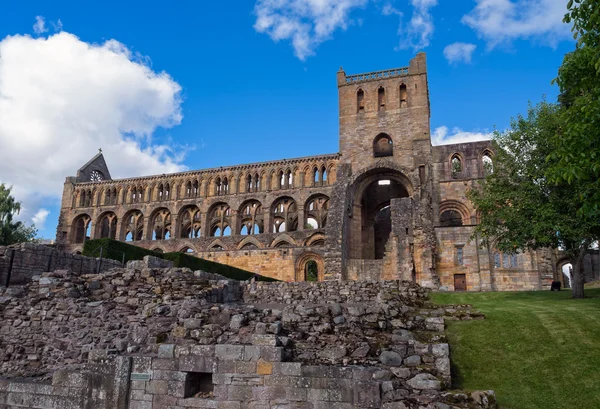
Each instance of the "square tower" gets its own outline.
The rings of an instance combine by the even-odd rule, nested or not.
[[[407,67],[347,76],[341,68],[337,75],[339,101],[340,145],[341,161],[352,165],[353,173],[361,168],[367,167],[383,159],[388,160],[405,169],[412,171],[418,166],[430,162],[431,150],[429,117],[430,113],[425,53],[419,53]]]

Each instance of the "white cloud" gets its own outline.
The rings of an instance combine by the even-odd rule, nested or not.
[[[32,221],[38,229],[43,229],[48,215],[49,215],[50,211],[44,208],[42,208],[32,217]]]
[[[54,206],[60,201],[65,177],[72,175],[102,147],[113,178],[181,171],[186,168],[181,164],[182,157],[169,146],[152,142],[152,135],[157,127],[171,127],[181,122],[181,88],[168,74],[155,72],[135,56],[122,44],[112,39],[102,44],[88,44],[65,31],[48,37],[8,36],[0,41],[0,150],[0,181],[14,186],[13,194],[24,205],[19,219],[42,218],[40,207]]]
[[[479,37],[486,40],[489,48],[518,39],[535,39],[553,46],[560,40],[570,37],[570,26],[561,22],[567,10],[566,5],[569,0],[531,0],[527,1],[519,0],[515,2],[511,0],[476,0],[477,4],[473,10],[462,18],[462,22],[476,31]]]
[[[470,142],[483,141],[492,139],[492,133],[488,132],[472,132],[464,131],[456,127],[451,130],[447,126],[442,126],[435,129],[431,138],[433,146]]]
[[[460,42],[456,42],[445,47],[443,51],[444,57],[451,63],[457,63],[461,62],[466,63],[471,63],[472,55],[476,48],[475,44],[464,43]]]
[[[35,19],[36,21],[34,25],[33,24],[33,29],[36,34],[41,34],[47,32],[48,30],[45,25],[45,21],[44,17],[40,16],[36,16]]]
[[[418,51],[429,46],[435,28],[430,10],[437,5],[437,0],[409,0],[413,8],[413,13],[410,20],[405,24],[403,21],[404,14],[393,7],[389,3],[385,5],[382,11],[384,15],[399,15],[401,22],[398,32],[401,37],[398,49],[408,49],[412,48],[414,51]]]
[[[339,29],[345,30],[351,22],[350,13],[355,9],[365,6],[369,0],[258,0],[254,9],[257,18],[253,28],[258,32],[268,34],[273,41],[291,40],[295,54],[299,59],[304,61],[307,57],[313,55],[318,45],[330,38],[333,32]]]

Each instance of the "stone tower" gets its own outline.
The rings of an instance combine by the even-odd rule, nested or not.
[[[430,113],[425,53],[419,53],[407,67],[347,76],[342,69],[337,74],[339,99],[340,149],[340,182],[346,179],[344,206],[332,204],[338,211],[343,208],[345,213],[341,216],[340,240],[343,244],[341,269],[344,278],[355,279],[359,277],[416,279],[424,285],[437,286],[434,263],[435,249],[435,237],[432,221],[432,195],[431,168],[432,153],[429,122]]]

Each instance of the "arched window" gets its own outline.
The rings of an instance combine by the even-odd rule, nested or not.
[[[256,191],[260,191],[260,177],[258,173],[256,173],[254,177],[254,183],[255,189]]]
[[[292,188],[293,186],[293,174],[290,169],[289,171],[288,169],[286,179],[286,187],[288,188]]]
[[[220,236],[224,235],[225,231],[231,224],[231,211],[229,206],[225,203],[218,203],[212,207],[208,214],[208,222],[210,226],[209,232],[210,236]],[[229,228],[229,233],[231,230]]]
[[[319,170],[316,166],[313,170],[313,184],[316,185],[318,184],[319,180]]]
[[[111,204],[116,205],[117,203],[117,189],[115,188],[114,187],[111,196]]]
[[[201,236],[201,231],[200,212],[198,206],[190,206],[185,208],[180,214],[180,234],[181,238],[197,238]]]
[[[157,191],[157,197],[159,201],[165,200],[164,199],[164,189],[163,184],[159,184]]]
[[[491,155],[489,151],[485,151],[483,155],[481,160],[482,164],[482,173],[485,177],[486,176],[490,174],[493,173],[493,161]]]
[[[193,183],[192,190],[194,198],[195,197],[197,197],[199,193],[199,184],[197,180],[196,179]]]
[[[156,211],[151,220],[152,232],[152,240],[163,240],[171,238],[171,215],[168,209],[163,208]]]
[[[462,216],[457,210],[445,210],[441,215],[440,219],[440,223],[442,227],[455,227],[463,225]]]
[[[408,106],[407,87],[405,84],[401,84],[399,90],[400,108],[405,108]]]
[[[379,87],[378,92],[378,110],[381,111],[385,110],[385,103],[386,105],[385,98],[385,90],[383,87]]]
[[[384,157],[393,156],[393,142],[390,136],[384,133],[381,133],[374,139],[373,144],[373,153],[374,157]]]
[[[260,202],[256,200],[251,200],[243,204],[238,212],[241,227],[240,232],[241,235],[250,235],[263,233],[264,229],[262,207]]]
[[[296,231],[298,226],[298,216],[296,203],[292,198],[287,197],[276,200],[272,207],[272,232],[276,233],[288,231]]]
[[[190,198],[192,194],[192,185],[190,181],[189,180],[186,184],[185,197]]]
[[[222,188],[222,194],[225,195],[229,194],[229,184],[228,179],[226,176],[224,179],[223,177]]]
[[[106,190],[105,195],[104,201],[104,205],[110,205],[111,203],[111,190],[110,188]]]
[[[249,174],[246,179],[246,191],[248,192],[252,192],[253,189],[252,176]]]
[[[452,178],[459,178],[461,175],[463,169],[462,166],[462,162],[460,156],[456,154],[452,156],[451,161],[451,172]]]
[[[117,227],[117,217],[113,212],[108,212],[103,215],[98,221],[99,231],[99,238],[105,238],[116,239]]]
[[[131,210],[124,218],[125,225],[124,230],[126,241],[138,241],[143,239],[143,224],[144,218],[142,213],[138,210]]]
[[[305,218],[306,222],[305,229],[314,229],[325,228],[327,221],[328,210],[329,204],[329,197],[323,195],[319,195],[308,200],[305,206]]]
[[[322,178],[323,182],[327,182],[327,171],[325,167],[323,165],[322,170]]]
[[[215,179],[214,194],[217,196],[221,195],[221,191],[222,187],[221,179],[218,177]]]
[[[285,176],[283,171],[281,171],[280,170],[278,179],[279,181],[279,189],[283,189],[285,186]]]
[[[357,93],[357,112],[364,112],[364,100],[365,96],[364,95],[364,91],[361,89],[359,89]]]

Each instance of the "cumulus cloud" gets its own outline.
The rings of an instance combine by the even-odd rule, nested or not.
[[[492,133],[488,132],[472,132],[464,131],[456,127],[451,130],[447,126],[442,126],[435,129],[431,138],[433,146],[470,142],[483,141],[492,139]]]
[[[389,3],[384,6],[382,10],[384,15],[398,15],[401,21],[398,32],[401,37],[398,49],[412,49],[416,51],[420,50],[429,46],[435,27],[433,22],[433,18],[430,11],[433,7],[437,5],[437,0],[410,0],[413,10],[410,20],[405,24],[403,20],[404,14],[400,11],[393,7]]]
[[[443,53],[446,59],[452,64],[461,62],[466,63],[471,63],[472,55],[476,48],[475,44],[457,42],[444,47]]]
[[[291,41],[296,56],[303,61],[314,53],[319,44],[331,38],[332,33],[338,29],[345,30],[351,22],[350,13],[355,9],[365,6],[369,0],[258,0],[254,9],[256,15],[255,30],[260,33],[265,33],[275,41],[287,40]]]
[[[181,171],[186,168],[181,164],[182,157],[169,146],[153,142],[152,136],[157,127],[173,127],[181,122],[181,87],[167,73],[154,71],[116,40],[109,40],[102,44],[89,44],[66,32],[61,32],[47,37],[9,36],[0,41],[0,148],[2,155],[0,162],[1,181],[14,186],[13,195],[23,203],[22,220],[33,218],[40,223],[49,215],[41,209],[60,202],[65,177],[76,174],[77,170],[102,148],[113,178]]]
[[[34,25],[33,24],[33,29],[36,34],[41,34],[47,32],[48,30],[45,25],[45,21],[44,17],[40,16],[36,16],[35,19],[36,21]]]
[[[38,229],[42,229],[45,227],[45,223],[48,215],[50,214],[49,210],[43,208],[39,210],[38,210],[36,214],[32,217],[32,221]]]
[[[520,0],[516,1],[508,0],[476,0],[477,4],[473,10],[462,18],[462,22],[475,30],[479,37],[485,39],[489,48],[518,39],[537,39],[554,47],[559,40],[570,37],[570,27],[562,22],[566,9],[567,0],[532,0],[526,1]]]

